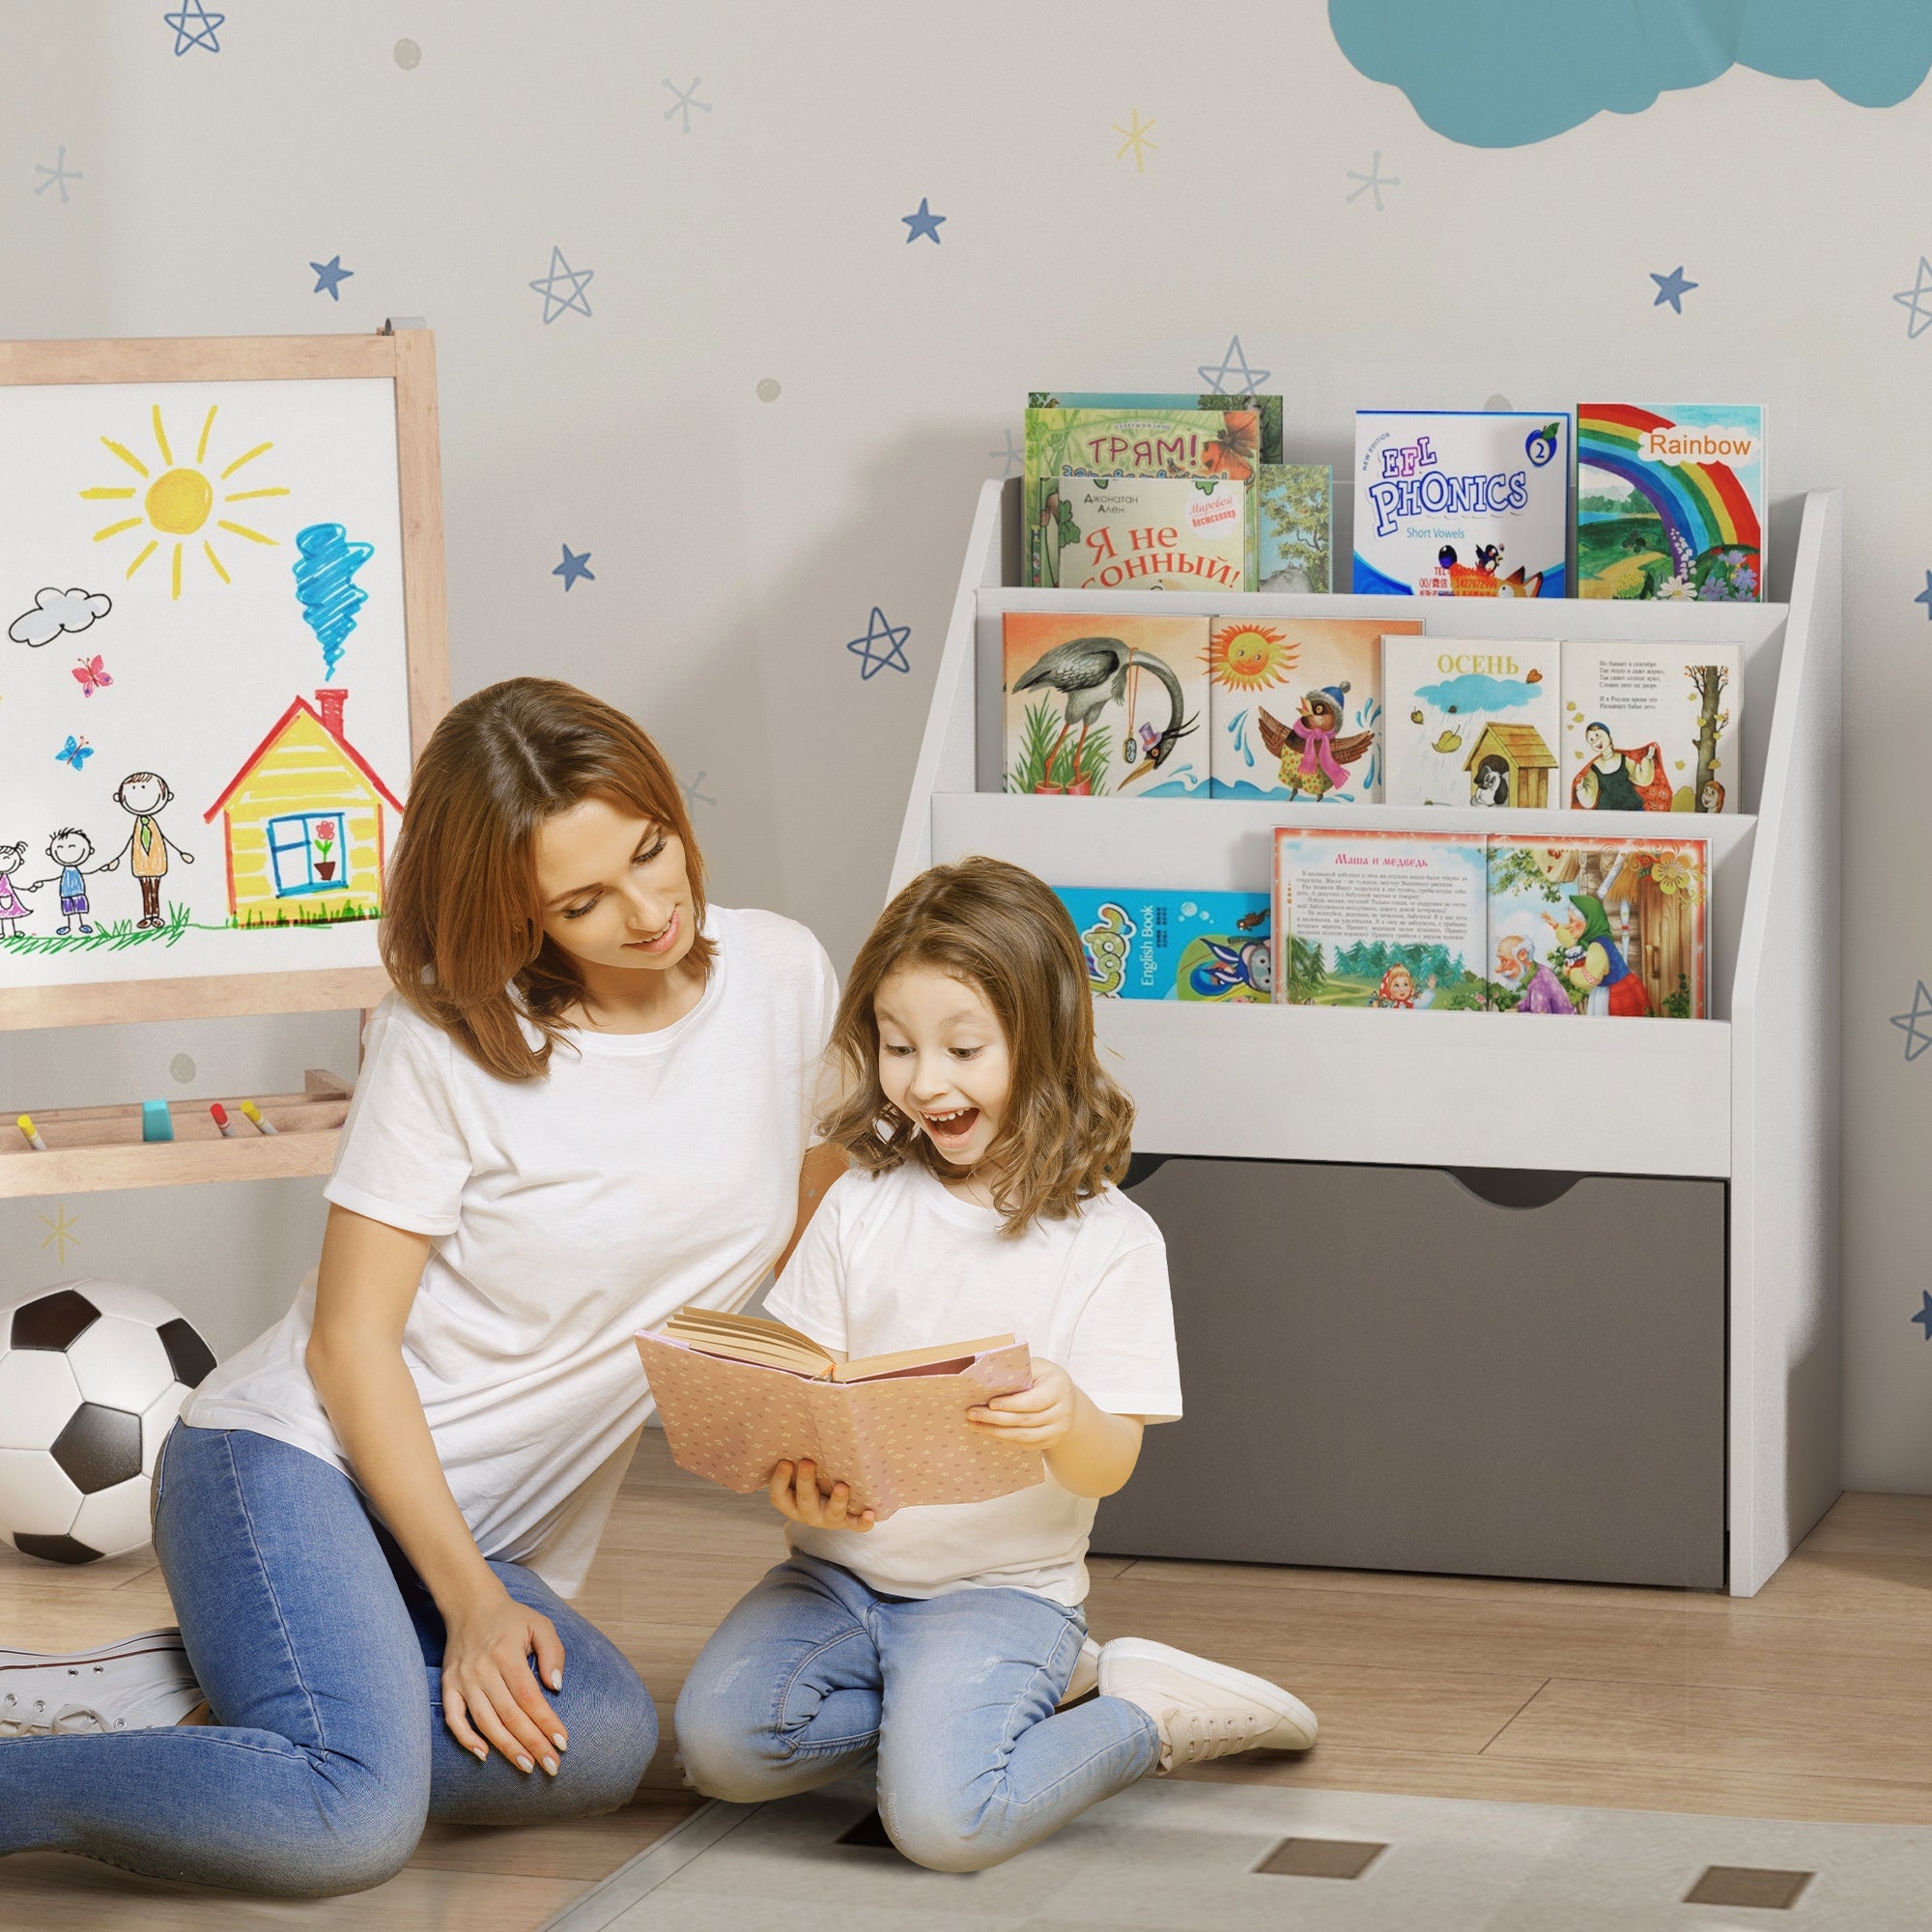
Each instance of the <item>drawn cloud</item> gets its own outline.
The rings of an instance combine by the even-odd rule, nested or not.
[[[1914,95],[1932,68],[1932,9],[1919,0],[1618,0],[1608,6],[1554,5],[1543,0],[1329,0],[1330,26],[1345,57],[1364,75],[1401,88],[1426,125],[1451,139],[1473,147],[1513,148],[1548,139],[1605,111],[1634,115],[1652,105],[1662,92],[1703,86],[1736,64],[1783,79],[1816,79],[1855,105],[1892,106]]]
[[[1417,696],[1438,709],[1464,712],[1495,712],[1528,704],[1535,696],[1534,688],[1523,680],[1500,680],[1482,673],[1467,673],[1429,686],[1417,688]]]
[[[35,647],[43,646],[63,633],[83,633],[98,619],[106,615],[112,608],[110,599],[105,593],[93,593],[78,587],[63,590],[49,586],[37,592],[35,608],[14,620],[7,633],[11,639]]]

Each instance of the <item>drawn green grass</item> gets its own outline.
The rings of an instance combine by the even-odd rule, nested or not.
[[[172,948],[187,930],[217,932],[234,930],[260,931],[369,922],[381,918],[378,912],[358,907],[332,915],[308,909],[278,909],[273,917],[251,914],[213,923],[192,920],[185,904],[172,903],[161,926],[142,928],[128,919],[98,923],[94,932],[40,935],[25,933],[0,936],[0,953],[22,956],[73,952],[122,952],[151,943]]]
[[[1064,721],[1049,699],[1043,699],[1029,706],[1023,719],[1018,755],[1006,779],[1008,791],[1032,795],[1047,781],[1046,762]],[[1109,742],[1102,728],[1089,730],[1077,769],[1073,757],[1080,734],[1068,731],[1054,757],[1050,782],[1062,789],[1084,776],[1094,797],[1106,791],[1109,761]]]

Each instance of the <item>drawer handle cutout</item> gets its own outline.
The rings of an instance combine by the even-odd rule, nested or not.
[[[1546,1170],[1496,1168],[1452,1168],[1444,1170],[1465,1189],[1492,1206],[1511,1209],[1528,1209],[1546,1207],[1564,1197],[1582,1178],[1579,1174]]]

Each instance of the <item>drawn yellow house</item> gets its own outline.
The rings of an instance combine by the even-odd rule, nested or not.
[[[221,817],[230,912],[239,925],[305,923],[380,916],[389,812],[402,813],[403,806],[344,734],[345,690],[322,689],[313,703],[298,696],[253,752],[204,818]]]

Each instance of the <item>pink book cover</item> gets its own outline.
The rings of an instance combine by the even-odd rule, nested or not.
[[[948,1364],[848,1384],[815,1380],[789,1372],[703,1353],[653,1332],[635,1337],[675,1463],[742,1494],[765,1488],[778,1461],[810,1458],[826,1485],[842,1480],[851,1487],[854,1510],[871,1509],[880,1520],[903,1507],[985,1501],[1042,1482],[1043,1464],[1037,1448],[1000,1443],[969,1428],[965,1411],[996,1395],[1015,1392],[1031,1384],[1031,1357],[1026,1345],[1016,1344],[974,1356],[953,1373],[942,1373]]]

